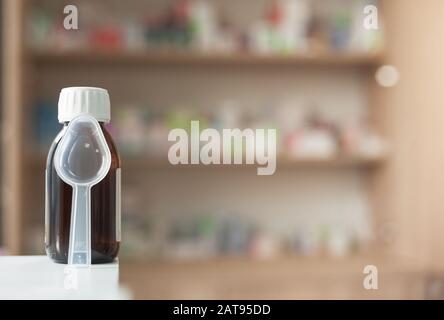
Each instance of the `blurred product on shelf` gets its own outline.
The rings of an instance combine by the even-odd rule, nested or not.
[[[379,157],[385,154],[387,147],[383,139],[371,129],[365,119],[354,119],[351,124],[336,123],[322,118],[320,113],[309,113],[295,107],[291,110],[278,106],[263,111],[259,109],[251,110],[240,107],[235,101],[221,103],[219,108],[214,111],[201,111],[197,108],[191,109],[171,108],[161,112],[147,112],[148,108],[141,107],[132,107],[120,108],[116,121],[117,141],[124,147],[127,154],[134,155],[145,155],[155,158],[164,157],[171,143],[166,138],[170,129],[175,128],[183,128],[190,131],[190,121],[199,119],[201,131],[207,127],[215,128],[221,131],[224,128],[276,128],[278,132],[278,152],[281,157],[289,158],[329,159],[340,156],[358,156]],[[243,146],[245,152],[246,145]]]
[[[49,100],[38,100],[33,110],[33,126],[35,139],[35,143],[29,145],[37,149],[32,152],[46,152],[49,146],[54,138],[61,129],[61,127],[58,123],[57,114],[57,104],[52,102]]]
[[[143,105],[127,105],[116,108],[114,126],[110,129],[121,149],[124,156],[133,157],[141,156],[151,159],[165,159],[171,144],[167,139],[169,131],[174,128],[182,128],[189,131],[191,120],[200,120],[200,130],[210,127],[222,131],[223,128],[276,128],[278,133],[277,149],[280,157],[288,159],[332,159],[343,156],[382,157],[386,152],[387,147],[385,142],[369,125],[365,119],[357,118],[339,123],[325,118],[320,112],[306,111],[314,108],[300,108],[296,106],[285,106],[277,104],[274,108],[265,109],[257,108],[253,110],[244,108],[234,101],[224,101],[215,109],[181,108],[170,107],[161,111],[155,111]],[[35,136],[37,140],[35,145],[40,146],[42,151],[50,144],[52,138],[60,129],[58,125],[52,126],[46,125],[57,118],[55,104],[44,102],[38,102],[34,118]],[[243,152],[247,148],[244,143]]]
[[[174,218],[149,214],[141,209],[139,213],[132,212],[123,215],[124,223],[124,234],[126,234],[124,256],[143,256],[147,258],[186,259],[203,259],[233,256],[244,256],[256,259],[270,259],[285,255],[342,257],[356,254],[365,250],[369,240],[368,236],[338,218],[332,221],[325,221],[321,219],[311,219],[301,223],[289,234],[275,234],[265,226],[259,225],[258,222],[239,213],[216,210],[214,214],[190,214],[186,212]],[[315,224],[312,220],[318,220]]]
[[[284,54],[326,51],[357,51],[364,52],[381,50],[383,43],[382,26],[376,30],[365,30],[362,25],[362,8],[368,1],[359,0],[345,1],[342,5],[336,4],[333,10],[325,12],[319,9],[318,1],[302,0],[269,0],[261,15],[243,27],[228,19],[226,14],[214,2],[205,0],[178,0],[172,2],[161,12],[141,12],[137,15],[125,16],[123,12],[117,17],[116,9],[113,13],[103,8],[104,4],[99,1],[78,3],[82,28],[73,32],[62,29],[63,10],[59,10],[61,5],[40,3],[33,8],[29,22],[30,37],[29,42],[32,47],[39,50],[97,50],[128,51],[182,49],[204,52],[230,53],[239,52],[248,52],[262,54]],[[94,13],[99,11],[103,13],[99,20]]]

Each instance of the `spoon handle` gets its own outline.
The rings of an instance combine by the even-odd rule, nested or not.
[[[91,231],[90,190],[91,190],[89,186],[77,186],[79,185],[73,187],[70,234],[68,258],[68,264],[73,265],[91,265]]]

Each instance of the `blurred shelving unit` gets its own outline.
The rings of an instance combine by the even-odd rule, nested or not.
[[[13,59],[9,56],[4,60],[14,77],[9,83],[13,90],[7,89],[6,100],[11,107],[10,114],[5,114],[5,121],[10,127],[8,132],[15,149],[5,155],[4,171],[10,175],[7,179],[16,192],[3,193],[10,207],[6,210],[5,224],[7,249],[9,253],[22,253],[28,250],[24,241],[25,231],[37,218],[24,213],[35,210],[42,217],[43,211],[42,178],[45,160],[45,156],[29,154],[24,138],[30,134],[29,123],[33,100],[44,92],[52,91],[53,96],[59,88],[48,89],[51,83],[58,85],[96,76],[103,79],[103,85],[111,88],[111,93],[120,100],[126,95],[120,91],[115,79],[107,79],[108,74],[128,66],[133,68],[120,78],[119,82],[132,82],[131,77],[151,66],[156,69],[178,65],[191,66],[203,71],[208,66],[260,69],[266,67],[274,73],[270,77],[280,76],[280,70],[286,71],[301,67],[306,74],[310,74],[312,68],[328,74],[330,69],[335,69],[338,76],[344,70],[344,78],[350,77],[349,84],[358,79],[360,83],[368,87],[362,90],[371,94],[375,68],[384,62],[384,52],[332,52],[326,51],[291,54],[262,54],[240,53],[227,54],[194,52],[172,50],[162,51],[132,51],[128,52],[95,50],[88,51],[70,50],[61,51],[36,50],[25,46],[23,19],[27,8],[26,1],[16,1],[6,0],[5,11],[16,26],[14,34],[7,34],[11,52],[19,52]],[[339,155],[332,158],[302,158],[278,157],[278,167],[287,170],[297,171],[309,168],[344,169],[373,172],[385,164],[386,156],[360,156]],[[168,169],[173,167],[163,160],[142,157],[134,158],[123,155],[124,166],[129,172],[141,169],[152,172],[158,169]],[[186,170],[206,167],[210,170],[231,170],[224,166],[219,167],[198,165],[182,168]],[[30,185],[38,191],[28,190]],[[232,170],[247,168],[245,165]],[[257,78],[257,74],[253,72],[252,78]],[[138,74],[134,81],[140,81]],[[26,73],[26,77],[16,77]],[[46,76],[50,80],[46,86]],[[26,180],[22,177],[29,173]],[[247,78],[249,70],[245,71]]]
[[[287,80],[293,75],[292,67],[303,67],[306,75],[322,72],[334,84],[346,84],[363,96],[373,124],[385,134],[392,145],[403,144],[402,150],[398,148],[388,155],[379,157],[357,156],[341,156],[325,159],[304,159],[278,158],[278,166],[286,169],[285,173],[307,168],[325,168],[334,173],[337,168],[350,170],[363,180],[370,204],[376,237],[371,245],[378,253],[360,258],[313,260],[306,258],[279,258],[259,264],[246,259],[234,260],[226,259],[183,263],[122,260],[123,279],[129,283],[146,283],[165,280],[178,279],[177,283],[167,282],[162,292],[144,291],[147,298],[228,298],[253,298],[257,292],[278,292],[282,286],[288,285],[288,294],[282,293],[282,298],[295,297],[307,298],[317,295],[291,291],[296,282],[302,281],[307,272],[314,277],[333,275],[336,281],[341,281],[352,274],[347,286],[331,287],[332,292],[341,291],[347,298],[351,292],[362,291],[362,264],[390,265],[382,271],[405,275],[402,284],[413,274],[421,277],[436,252],[443,252],[438,245],[430,247],[429,239],[441,233],[436,225],[430,234],[426,234],[428,207],[425,203],[436,204],[436,208],[442,208],[442,196],[436,191],[427,193],[414,185],[420,180],[424,190],[428,187],[427,180],[435,177],[416,174],[418,154],[409,142],[420,141],[408,125],[399,125],[404,121],[412,125],[424,118],[417,105],[404,112],[403,105],[411,102],[405,92],[393,91],[405,98],[399,98],[377,86],[374,80],[376,68],[388,61],[399,61],[408,70],[414,53],[421,63],[433,52],[443,52],[430,50],[425,54],[417,53],[422,46],[411,46],[411,37],[404,37],[387,52],[369,53],[326,53],[289,55],[211,54],[176,52],[132,52],[128,53],[93,51],[34,51],[24,45],[25,32],[24,19],[26,8],[25,0],[4,0],[3,5],[6,28],[2,28],[4,33],[3,121],[2,128],[5,139],[2,152],[3,204],[2,219],[3,241],[9,254],[30,253],[25,241],[30,227],[38,221],[39,231],[43,226],[44,199],[43,195],[44,175],[44,156],[29,154],[27,139],[31,135],[29,127],[32,102],[38,95],[44,93],[56,96],[61,86],[77,84],[81,80],[86,85],[102,85],[111,88],[112,95],[120,102],[133,93],[148,100],[150,92],[138,82],[146,76],[157,77],[160,69],[178,65],[187,65],[204,69],[208,66],[221,66],[246,67],[256,70],[266,65],[267,69],[261,76],[280,78],[284,69]],[[414,29],[417,25],[408,23],[416,19],[415,5],[409,4],[403,10],[399,9],[400,1],[392,1],[388,6],[384,0],[389,33],[388,37],[394,36],[401,28],[406,35],[412,30],[413,37],[436,32],[422,24],[424,32]],[[124,155],[123,164],[128,172],[142,168],[157,175],[162,168],[171,168],[165,161],[146,158],[133,159]],[[393,252],[404,253],[414,257],[419,266],[397,262],[395,254],[386,262],[385,257]],[[256,272],[251,279],[251,291],[242,292],[237,285],[249,272]],[[399,284],[394,291],[382,297],[400,298],[411,288]],[[151,89],[152,95],[170,98],[171,91]],[[169,190],[176,177],[171,174],[160,190]],[[193,293],[176,291],[181,284],[194,286]],[[276,288],[273,277],[278,271],[286,275]],[[440,169],[442,164],[429,161],[420,165]],[[130,93],[122,92],[122,84],[133,83]],[[421,286],[415,282],[415,298],[422,296]],[[253,72],[251,76],[246,76],[241,81],[258,79],[258,72]],[[314,289],[308,279],[303,288],[323,291],[324,287]],[[135,66],[121,75],[122,66]],[[168,83],[174,74],[169,68],[171,78],[164,76],[163,83]],[[409,208],[422,208],[423,216]],[[151,74],[146,71],[150,66],[157,70]],[[420,201],[415,198],[417,192],[422,192]],[[435,180],[435,190],[443,188]],[[396,224],[396,233],[391,229],[393,220]],[[431,60],[428,71],[436,68]],[[207,281],[201,282],[201,269]],[[332,90],[334,95],[340,91],[336,86]],[[150,78],[150,85],[156,84],[156,79]],[[224,286],[219,279],[229,279]],[[286,187],[294,177],[289,175]],[[418,235],[421,241],[417,241],[411,235]],[[428,147],[429,154],[437,148]],[[174,202],[166,195],[164,201]],[[181,81],[186,78],[181,69]],[[38,243],[43,239],[26,241]],[[285,196],[293,197],[292,190]],[[273,94],[282,92],[274,88]],[[430,93],[423,89],[424,97]],[[416,86],[410,85],[409,90],[414,90]],[[224,73],[224,81],[230,77]],[[295,83],[289,83],[290,91]],[[212,94],[219,91],[213,87]],[[260,85],[271,84],[271,80]],[[263,277],[267,280],[255,282]],[[416,63],[418,70],[424,70]],[[331,69],[337,71],[329,75]],[[191,167],[201,169],[206,166]],[[403,210],[409,213],[406,217]]]

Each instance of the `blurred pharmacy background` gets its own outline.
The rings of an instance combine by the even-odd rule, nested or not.
[[[444,105],[441,84],[444,45],[439,33],[444,23],[439,15],[444,6],[439,0],[418,1],[334,0],[184,0],[110,1],[2,0],[2,150],[2,197],[0,254],[44,254],[44,173],[46,152],[60,127],[57,121],[57,98],[62,87],[81,85],[108,88],[112,101],[112,119],[109,128],[117,143],[123,163],[121,282],[130,288],[136,298],[239,298],[243,299],[350,298],[444,298],[444,261],[442,231],[444,224],[444,176],[441,167],[444,162]],[[256,166],[171,166],[167,159],[169,130],[178,127],[189,129],[191,120],[201,120],[201,128],[276,128],[278,133],[278,167],[274,176],[256,176]],[[79,9],[79,30],[63,29],[63,7],[74,3]],[[362,285],[365,265],[376,265],[379,272],[379,290],[365,290]],[[364,29],[365,7],[378,9],[377,29]]]

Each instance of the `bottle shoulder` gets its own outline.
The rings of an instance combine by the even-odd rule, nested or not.
[[[110,150],[112,157],[112,166],[119,168],[121,167],[121,159],[117,149],[116,145],[112,136],[105,126],[101,126],[104,136]]]

